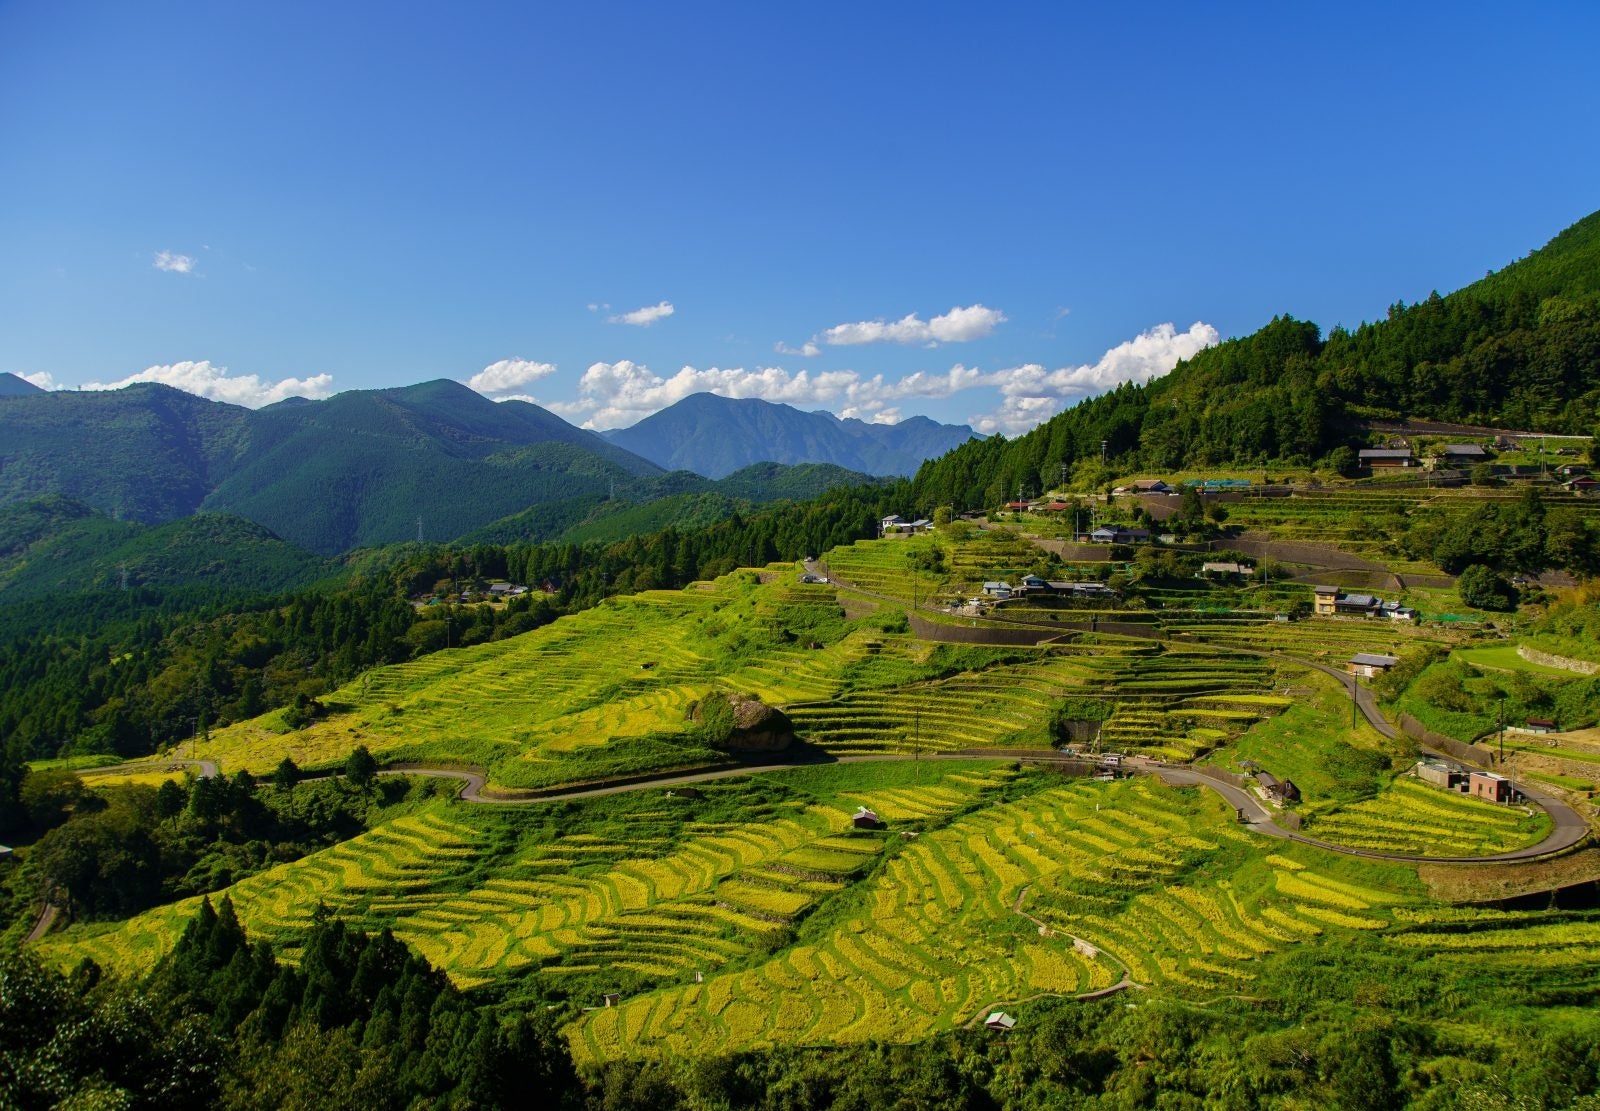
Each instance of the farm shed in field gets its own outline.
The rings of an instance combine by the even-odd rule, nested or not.
[[[1415,770],[1417,777],[1424,782],[1445,789],[1456,789],[1467,782],[1467,774],[1459,768],[1441,762],[1425,760],[1417,764]]]
[[[863,829],[876,829],[882,826],[882,821],[876,813],[863,805],[851,818],[852,825],[856,828]]]
[[[1013,591],[1010,585],[1004,582],[991,581],[983,583],[982,594],[994,598],[1008,598],[1012,595]]]
[[[1540,734],[1552,733],[1557,731],[1557,724],[1553,719],[1529,717],[1526,721],[1526,727],[1528,732]]]
[[[1384,467],[1409,467],[1413,465],[1414,459],[1410,449],[1385,449],[1363,449],[1358,452],[1358,456],[1360,465],[1373,468]]]
[[[1448,463],[1460,463],[1469,464],[1488,460],[1488,452],[1479,444],[1448,444],[1443,446],[1439,453],[1440,459]]]
[[[1384,673],[1399,663],[1398,658],[1392,656],[1368,653],[1357,653],[1348,661],[1347,668],[1350,674],[1370,679]]]
[[[1496,803],[1507,803],[1512,802],[1515,792],[1509,779],[1494,773],[1473,770],[1470,774],[1469,783],[1469,792],[1472,796]]]
[[[1225,577],[1247,577],[1252,574],[1254,569],[1251,565],[1233,561],[1209,561],[1202,564],[1200,577],[1220,576]]]
[[[1277,777],[1266,771],[1257,771],[1255,777],[1257,784],[1263,792],[1270,797],[1279,789],[1280,783]]]
[[[1136,481],[1131,485],[1136,492],[1147,494],[1166,493],[1170,491],[1171,487],[1161,479],[1141,479]]]
[[[986,1019],[984,1024],[987,1029],[995,1031],[1004,1032],[1011,1030],[1016,1024],[1015,1018],[1001,1011],[991,1012]]]

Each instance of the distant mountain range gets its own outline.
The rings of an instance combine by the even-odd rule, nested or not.
[[[256,411],[205,399],[158,384],[140,384],[113,391],[20,392],[0,399],[0,503],[60,493],[115,517],[156,524],[202,511],[237,514],[301,546],[323,554],[415,537],[419,518],[426,539],[448,539],[535,504],[582,496],[600,497],[660,476],[660,468],[529,403],[494,403],[457,382],[441,380],[398,389],[346,392],[323,402],[292,399]]]
[[[871,475],[827,462],[747,467],[718,481],[682,471],[672,472],[531,403],[491,401],[457,382],[440,380],[397,389],[347,392],[321,402],[297,398],[253,411],[148,382],[112,391],[44,391],[8,373],[0,376],[0,507],[52,497],[65,499],[11,521],[13,527],[50,525],[74,554],[92,549],[82,541],[93,534],[109,545],[126,541],[118,522],[155,525],[205,514],[246,522],[309,552],[329,556],[349,549],[415,539],[446,541],[468,536],[485,540],[608,539],[667,526],[706,523],[763,501],[814,496],[831,487],[872,481]],[[55,554],[57,568],[85,568],[81,559]]]
[[[970,427],[943,425],[919,415],[891,425],[840,418],[826,412],[810,412],[758,399],[733,399],[700,392],[629,427],[603,433],[609,441],[664,468],[689,470],[712,478],[720,478],[755,463],[766,461],[789,464],[821,462],[875,475],[911,475],[927,460],[939,456],[976,435]]]

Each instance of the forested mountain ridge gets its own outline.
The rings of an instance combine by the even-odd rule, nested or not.
[[[805,412],[788,405],[752,398],[735,399],[700,392],[627,427],[604,433],[609,440],[666,468],[687,470],[720,479],[746,466],[765,461],[793,464],[826,463],[875,475],[910,475],[927,459],[940,455],[975,435],[969,427],[939,424],[925,417],[912,417],[892,425],[870,424],[854,418],[841,419],[825,411]]]
[[[777,501],[805,501],[837,488],[878,484],[889,481],[829,464],[798,464],[756,463],[715,481],[687,471],[675,471],[651,481],[646,487],[629,487],[629,497],[614,497],[604,494],[589,495],[533,506],[457,538],[459,544],[555,541],[577,543],[599,540],[611,541],[672,528],[697,528]]]
[[[1592,214],[1561,233],[1545,247],[1454,293],[1391,307],[1385,319],[1324,335],[1315,323],[1280,315],[1256,332],[1204,350],[1146,386],[1128,385],[1083,402],[1016,440],[970,442],[923,466],[915,479],[919,504],[989,505],[1058,482],[1064,464],[1084,486],[1129,471],[1324,461],[1333,448],[1365,444],[1365,420],[1409,417],[1553,432],[1590,433],[1600,401],[1600,213]],[[1101,441],[1113,467],[1100,473]]]
[[[0,502],[21,501],[47,494],[63,494],[114,517],[158,524],[203,510],[241,515],[300,546],[328,555],[355,546],[414,538],[420,516],[429,539],[450,538],[537,503],[586,494],[596,495],[658,475],[657,467],[529,403],[494,403],[458,383],[442,380],[396,389],[348,392],[318,403],[298,398],[253,411],[148,382],[112,391],[37,391],[0,398]]]
[[[76,594],[117,587],[167,587],[191,585],[208,589],[276,592],[303,587],[338,573],[339,566],[278,538],[262,526],[232,515],[201,513],[155,526],[107,518],[83,504],[57,494],[0,507],[0,602],[9,603],[36,597]]]

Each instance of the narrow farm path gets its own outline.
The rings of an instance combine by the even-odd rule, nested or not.
[[[37,921],[23,941],[24,945],[33,943],[46,934],[54,925],[60,913],[60,908],[52,903],[46,903]]]

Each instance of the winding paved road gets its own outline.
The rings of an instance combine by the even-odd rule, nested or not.
[[[1381,852],[1349,847],[1309,837],[1278,825],[1265,805],[1251,792],[1205,775],[1189,767],[1134,760],[1124,766],[1136,774],[1152,774],[1171,787],[1201,786],[1212,790],[1240,812],[1246,825],[1261,835],[1298,842],[1345,855],[1409,863],[1493,864],[1535,860],[1566,851],[1584,840],[1589,834],[1588,824],[1573,808],[1542,792],[1521,788],[1550,814],[1555,825],[1549,835],[1535,845],[1503,853],[1481,856],[1445,857]],[[862,755],[823,759],[814,758],[637,777],[629,781],[518,795],[485,795],[486,776],[476,771],[436,768],[387,768],[380,775],[414,775],[459,780],[463,784],[456,796],[465,802],[495,805],[525,805],[582,800],[648,789],[694,784],[721,779],[801,767],[840,763],[897,762],[924,760],[1012,759],[1016,756],[975,749],[910,756],[901,754]],[[1050,763],[1053,755],[1043,750],[1027,758]]]

